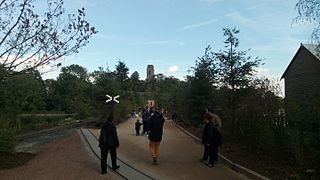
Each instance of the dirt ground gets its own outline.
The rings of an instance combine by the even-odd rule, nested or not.
[[[55,179],[64,180],[77,180],[81,179],[86,180],[119,179],[119,177],[113,173],[109,172],[105,175],[100,175],[100,170],[99,161],[89,154],[78,133],[75,131],[71,134],[66,137],[54,140],[46,144],[40,146],[41,149],[39,153],[31,160],[24,165],[13,169],[1,170],[0,173],[0,179],[11,180],[30,180],[28,179],[37,180],[57,180]]]

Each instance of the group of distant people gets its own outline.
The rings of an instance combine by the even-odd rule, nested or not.
[[[155,108],[148,109],[142,110],[141,116],[142,118],[142,124],[139,119],[135,122],[135,126],[136,136],[140,135],[141,125],[143,128],[142,135],[148,135],[149,143],[149,148],[152,158],[153,164],[158,164],[159,154],[159,147],[162,140],[163,128],[165,120],[164,116],[162,112]],[[205,163],[208,167],[212,168],[218,160],[218,147],[222,145],[221,126],[222,128],[221,119],[217,115],[213,113],[213,110],[209,108],[204,115],[204,128],[202,136],[202,143],[204,146],[203,157],[202,155],[201,161]],[[101,150],[101,173],[104,174],[107,172],[107,164],[106,166],[108,152],[110,152],[112,164],[112,169],[115,170],[120,167],[117,163],[117,154],[116,150],[119,146],[119,142],[115,125],[111,122],[114,120],[114,116],[111,114],[101,128],[99,139],[99,146]],[[172,120],[176,123],[178,115],[175,111],[172,115]],[[139,117],[133,114],[132,112],[132,117]]]

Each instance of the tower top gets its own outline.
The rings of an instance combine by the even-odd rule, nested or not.
[[[146,75],[147,79],[152,79],[154,76],[154,66],[152,65],[147,65],[147,77]]]

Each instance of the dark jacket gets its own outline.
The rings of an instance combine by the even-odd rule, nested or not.
[[[136,130],[140,130],[140,128],[142,124],[143,123],[137,122],[135,124],[135,128]]]
[[[213,136],[213,124],[210,120],[210,122],[208,122],[205,124],[202,136],[202,144],[209,144],[209,143],[211,140]]]
[[[210,146],[218,146],[222,145],[222,138],[220,133],[217,129],[213,124],[211,121],[207,123],[206,122],[202,136],[202,144],[208,144]]]
[[[99,147],[103,146],[110,147],[119,147],[119,142],[117,134],[116,128],[112,122],[106,122],[102,127],[100,132],[99,143]]]
[[[152,141],[161,141],[162,139],[163,129],[164,121],[165,121],[163,117],[158,111],[154,112],[152,116],[150,117],[149,122],[149,139]]]

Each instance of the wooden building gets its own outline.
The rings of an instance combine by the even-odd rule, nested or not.
[[[301,44],[300,47],[294,56],[281,78],[283,78],[285,83],[285,94],[286,110],[286,114],[290,117],[291,114],[297,115],[297,112],[302,112],[302,110],[310,111],[307,109],[317,104],[319,105],[320,97],[320,50],[317,49],[317,45],[307,44]]]

